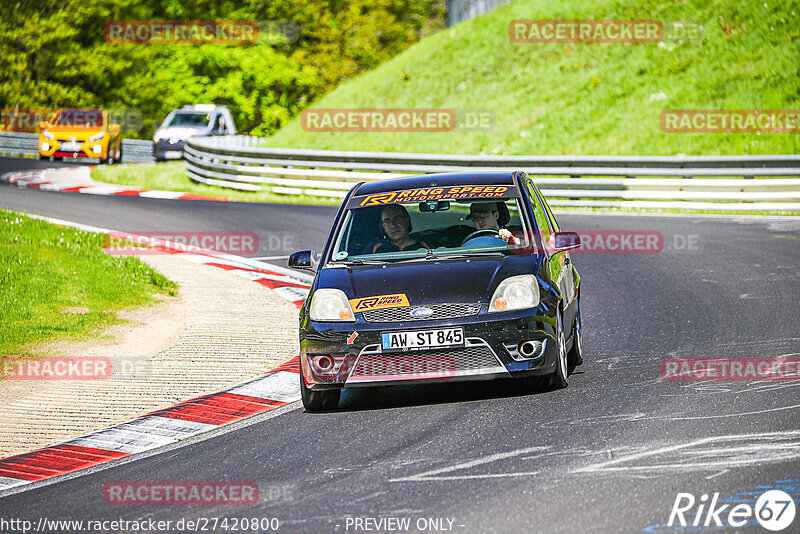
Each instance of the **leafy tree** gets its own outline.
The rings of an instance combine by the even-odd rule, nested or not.
[[[186,3],[169,0],[98,0],[90,2],[75,0],[44,1],[10,0],[0,6],[0,109],[23,109],[71,107],[124,108],[140,110],[145,122],[132,136],[147,137],[170,110],[186,104],[212,103],[230,106],[241,132],[270,135],[314,100],[347,79],[372,68],[407,48],[421,37],[444,26],[444,0],[308,0],[300,3],[290,0],[240,2],[209,0]],[[282,21],[291,38],[274,38],[265,42],[238,45],[220,44],[114,44],[104,40],[103,25],[110,20],[215,20]]]

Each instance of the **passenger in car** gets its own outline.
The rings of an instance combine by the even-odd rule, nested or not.
[[[476,230],[493,230],[498,232],[498,237],[509,244],[516,245],[520,244],[520,239],[512,235],[511,231],[500,227],[500,209],[496,202],[473,202],[470,206],[470,212],[465,219],[472,219],[475,226]],[[505,217],[504,225],[508,222],[508,217]]]
[[[363,254],[394,252],[432,248],[423,242],[414,240],[409,234],[412,228],[409,214],[405,207],[399,204],[389,204],[381,211],[379,223],[381,237],[370,242],[366,247]]]

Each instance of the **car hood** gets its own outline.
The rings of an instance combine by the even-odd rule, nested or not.
[[[46,129],[58,139],[68,139],[72,137],[79,141],[83,141],[88,140],[88,138],[103,131],[103,128],[98,128],[97,126],[91,127],[65,126],[48,126]]]
[[[385,267],[378,265],[368,265],[322,269],[318,275],[316,288],[337,288],[343,290],[349,299],[395,294],[405,294],[411,305],[416,305],[455,302],[465,303],[488,302],[497,285],[507,277],[523,274],[537,274],[540,264],[538,255],[512,256],[471,257],[469,261],[463,260],[429,260],[411,263],[389,264]]]
[[[184,140],[191,136],[207,130],[207,127],[196,128],[192,127],[167,127],[157,131],[156,134],[159,138],[173,138],[181,140]]]

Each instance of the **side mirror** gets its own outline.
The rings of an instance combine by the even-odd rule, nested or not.
[[[155,129],[158,130],[160,128],[161,122],[162,121],[156,121],[155,124]]]
[[[49,124],[48,123],[47,121],[41,121],[39,125],[41,129],[43,129],[47,128]]]
[[[312,264],[312,251],[308,250],[305,250],[292,253],[289,258],[288,262],[288,266],[292,268],[305,270],[314,271]]]
[[[581,242],[579,235],[575,232],[563,231],[554,233],[554,248],[553,252],[562,252],[580,247]]]

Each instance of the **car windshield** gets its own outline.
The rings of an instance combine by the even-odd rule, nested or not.
[[[448,198],[447,190],[457,188],[444,188],[444,193],[432,200],[385,202],[375,205],[358,205],[359,198],[351,201],[334,241],[329,262],[380,262],[449,257],[461,255],[508,254],[535,246],[532,242],[525,218],[521,216],[519,196],[489,200],[480,197]]]
[[[204,127],[208,125],[210,120],[210,113],[186,112],[178,112],[167,118],[162,126],[163,127]]]
[[[53,126],[74,127],[82,127],[95,128],[103,126],[103,115],[99,110],[93,109],[64,109],[59,112],[52,118],[51,123]]]

